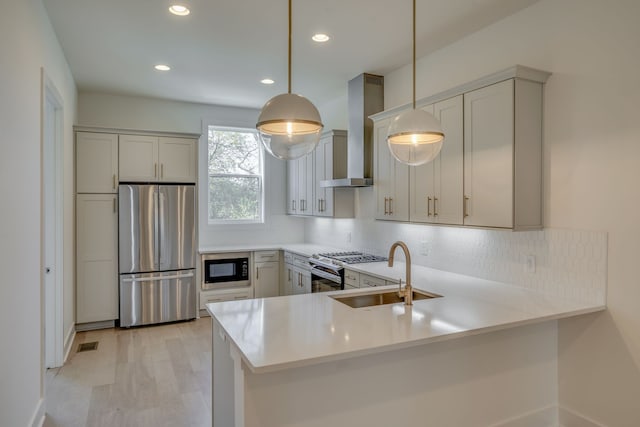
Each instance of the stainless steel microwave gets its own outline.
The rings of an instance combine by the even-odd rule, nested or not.
[[[225,288],[242,287],[250,286],[250,253],[241,253],[236,252],[232,253],[207,254],[203,256],[203,282],[202,286],[203,290],[208,290]]]

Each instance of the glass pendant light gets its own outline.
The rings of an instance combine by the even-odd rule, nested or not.
[[[411,110],[403,112],[394,118],[388,128],[387,142],[392,155],[400,162],[412,166],[417,166],[431,161],[440,153],[444,138],[444,133],[438,120],[431,114],[423,110],[416,109],[416,40],[416,0],[413,0],[413,102]]]
[[[297,159],[313,151],[318,144],[323,126],[318,110],[309,100],[300,95],[291,93],[291,57],[292,23],[291,0],[287,3],[289,8],[288,51],[288,92],[271,98],[262,108],[256,127],[259,132],[259,137],[267,151],[275,157],[285,160]]]

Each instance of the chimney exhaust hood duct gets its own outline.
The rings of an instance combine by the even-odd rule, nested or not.
[[[341,188],[365,187],[373,185],[373,121],[368,117],[384,110],[384,77],[370,74],[363,73],[348,82],[348,109],[347,178],[320,181],[320,187]]]

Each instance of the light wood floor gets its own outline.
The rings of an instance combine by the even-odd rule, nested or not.
[[[45,387],[47,405],[45,427],[114,426],[153,427],[211,426],[211,320],[207,317],[194,321],[129,329],[111,329],[78,333],[68,360],[63,367],[47,371]],[[99,341],[98,350],[77,353],[79,343]]]

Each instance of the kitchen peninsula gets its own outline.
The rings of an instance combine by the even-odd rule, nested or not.
[[[443,297],[415,301],[413,306],[394,304],[354,309],[332,298],[338,293],[322,293],[207,304],[207,309],[212,316],[213,372],[213,426],[439,426],[492,426],[551,425],[557,388],[557,333],[554,320],[606,309],[603,302],[573,300],[505,284],[418,266],[413,266],[413,288],[437,294]],[[390,280],[404,279],[405,264],[370,263],[351,269]],[[360,289],[340,292],[340,295],[366,293]],[[385,290],[398,290],[389,285]]]

